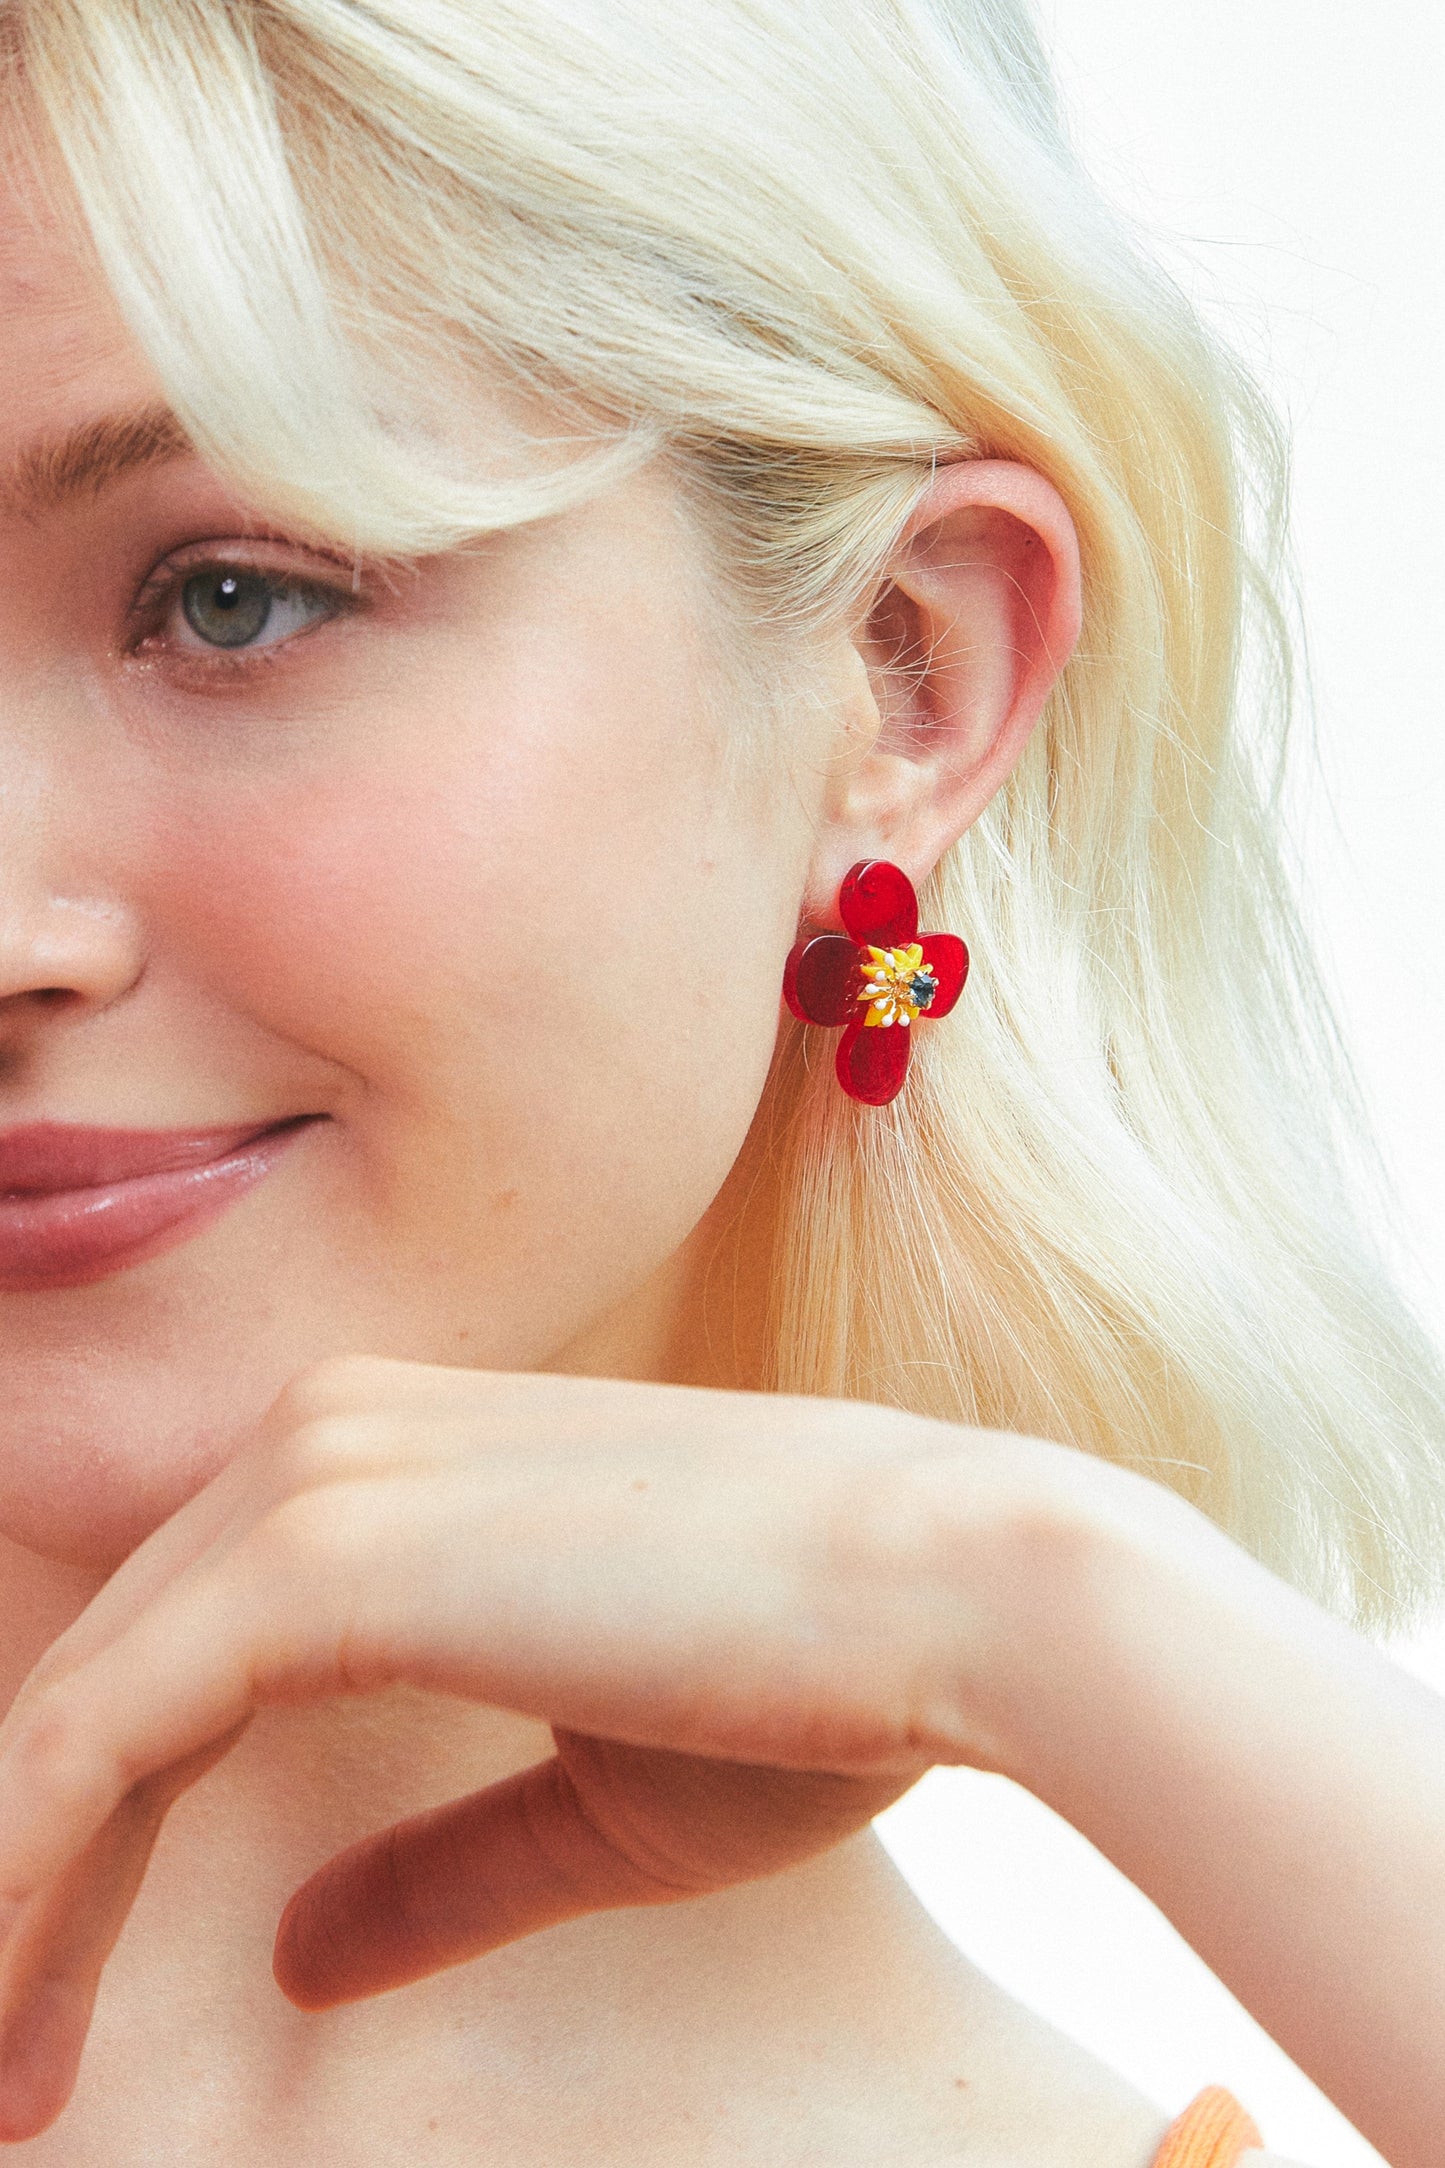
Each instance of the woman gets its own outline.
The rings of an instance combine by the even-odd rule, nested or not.
[[[0,1738],[0,2130],[37,2162],[1072,2163],[1264,2162],[1239,2111],[1208,2099],[1183,2127],[1056,2038],[946,1948],[881,1861],[866,1823],[937,1760],[1005,1770],[1065,1813],[1135,1878],[1398,2168],[1425,2168],[1440,2124],[1445,1723],[1360,1637],[1439,1585],[1440,1371],[1366,1248],[1341,1174],[1343,1093],[1262,810],[1287,671],[1274,579],[1276,442],[1249,386],[1096,203],[1063,146],[1042,62],[1012,0],[253,0],[6,0],[0,279],[0,635],[4,1617],[14,1702]],[[812,942],[843,929],[861,961],[831,1010]],[[974,961],[943,945],[912,947],[904,880]],[[872,1034],[856,1013],[867,965],[888,1011]]]

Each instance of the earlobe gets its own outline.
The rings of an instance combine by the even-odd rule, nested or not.
[[[848,866],[864,856],[886,856],[919,883],[1007,781],[1079,636],[1081,585],[1078,541],[1072,520],[1058,490],[1037,470],[1008,461],[962,461],[940,469],[914,510],[855,643],[859,659],[858,700],[870,709],[866,718],[850,717],[849,737],[831,782],[807,886],[806,907],[817,924],[831,923],[833,897]]]

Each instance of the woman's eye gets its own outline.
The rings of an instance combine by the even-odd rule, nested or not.
[[[175,626],[181,647],[235,649],[271,647],[335,612],[337,604],[323,592],[242,567],[215,565],[185,577],[179,589],[180,614],[184,627]]]

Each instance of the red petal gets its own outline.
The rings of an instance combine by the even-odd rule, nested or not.
[[[888,861],[872,860],[856,863],[845,878],[840,892],[839,909],[845,928],[855,941],[885,947],[905,945],[914,941],[919,921],[916,893],[906,873]]]
[[[966,981],[969,965],[969,952],[963,940],[949,932],[923,936],[921,944],[925,964],[938,981],[937,990],[929,1007],[920,1014],[932,1021],[946,1016],[956,1003]]]
[[[901,1089],[908,1067],[913,1028],[899,1025],[869,1028],[861,1021],[854,1021],[844,1032],[837,1048],[836,1069],[839,1082],[848,1095],[867,1104],[880,1105],[891,1101]]]
[[[830,1027],[846,1023],[858,1013],[857,997],[861,983],[860,952],[853,942],[841,934],[823,934],[799,941],[790,953],[785,966],[783,994],[791,1013],[806,1022]]]

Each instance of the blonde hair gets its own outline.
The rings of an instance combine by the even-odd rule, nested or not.
[[[781,652],[859,609],[936,461],[987,454],[1032,462],[1060,488],[1079,526],[1085,570],[1084,637],[1014,778],[936,873],[926,918],[966,931],[977,958],[964,1010],[920,1049],[909,1091],[887,1112],[855,1108],[835,1092],[825,1040],[785,1025],[764,1111],[784,1196],[775,1271],[775,1386],[861,1396],[1067,1440],[1173,1483],[1282,1573],[1365,1621],[1391,1621],[1440,1580],[1445,1392],[1433,1353],[1385,1277],[1352,1200],[1356,1105],[1281,872],[1273,809],[1291,681],[1281,569],[1283,447],[1256,390],[1093,192],[1070,153],[1022,0],[216,0],[0,0],[5,54],[18,99],[54,132],[111,286],[199,451],[267,508],[369,552],[425,553],[562,507],[668,450],[707,497],[737,585]],[[469,394],[511,390],[505,430],[460,457]]]

